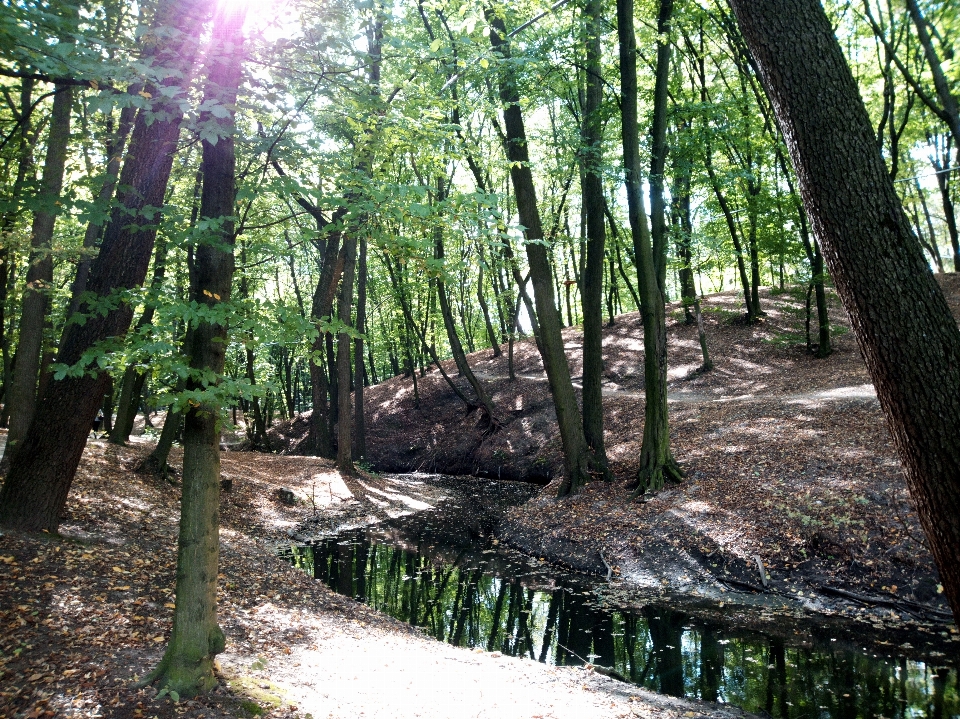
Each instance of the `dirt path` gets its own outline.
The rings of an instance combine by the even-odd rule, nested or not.
[[[787,394],[774,393],[758,394],[726,395],[700,393],[689,391],[676,391],[668,392],[668,402],[694,404],[732,402],[773,402],[791,404],[810,402],[856,400],[876,400],[876,391],[872,384],[860,384],[829,389]],[[622,390],[615,387],[605,386],[601,390],[603,396],[631,399],[645,399],[645,393]],[[486,381],[507,381],[509,377],[480,372],[474,372],[477,377]],[[547,379],[546,375],[514,374],[517,379],[546,383]],[[582,385],[574,380],[573,387],[582,390]]]

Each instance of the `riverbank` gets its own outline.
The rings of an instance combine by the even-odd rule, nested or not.
[[[179,489],[162,480],[132,471],[150,446],[115,447],[98,440],[89,444],[68,501],[60,536],[5,534],[0,544],[0,717],[90,717],[219,719],[262,716],[308,719],[315,717],[580,717],[741,717],[735,709],[659,696],[582,668],[559,668],[488,652],[460,649],[424,637],[419,631],[335,593],[275,556],[277,547],[289,542],[297,527],[360,525],[408,512],[430,509],[451,489],[373,476],[343,478],[321,459],[224,452],[223,477],[234,481],[221,503],[220,622],[227,636],[227,650],[218,660],[221,687],[198,700],[175,702],[135,683],[160,660],[171,626]]]
[[[684,324],[682,307],[667,308],[672,449],[688,478],[642,503],[630,502],[625,485],[636,473],[643,427],[642,328],[638,314],[622,316],[604,330],[604,400],[606,449],[615,482],[590,484],[578,497],[553,500],[562,461],[554,411],[536,347],[529,339],[514,346],[514,380],[509,380],[508,358],[485,351],[470,355],[471,366],[484,380],[497,409],[502,428],[492,434],[456,397],[435,368],[416,378],[396,377],[366,390],[367,462],[380,471],[432,471],[531,481],[545,486],[536,499],[510,512],[499,531],[502,539],[529,554],[580,571],[603,575],[613,566],[624,585],[644,597],[660,592],[679,598],[701,591],[715,599],[727,591],[749,596],[747,604],[784,605],[801,613],[842,612],[894,630],[901,625],[950,626],[951,618],[884,419],[843,310],[831,292],[834,352],[826,359],[815,358],[804,345],[804,305],[801,293],[762,291],[763,320],[756,325],[742,324],[739,297],[730,292],[707,296],[702,305],[715,370],[705,374],[696,371],[701,358],[695,328]],[[277,427],[272,436],[278,448],[294,454],[303,447],[307,422],[303,416]],[[937,275],[952,309],[960,316],[960,274]],[[572,374],[581,372],[578,328],[567,328],[564,333]]]

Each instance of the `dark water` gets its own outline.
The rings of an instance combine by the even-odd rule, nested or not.
[[[594,664],[614,669],[627,680],[665,694],[729,703],[750,711],[777,717],[897,718],[922,717],[945,719],[960,716],[960,697],[956,657],[944,657],[944,664],[936,666],[898,656],[881,657],[827,637],[817,640],[806,633],[795,642],[705,622],[670,608],[650,605],[636,612],[607,608],[584,577],[559,575],[532,559],[492,544],[481,525],[454,513],[452,519],[428,513],[290,549],[290,560],[338,592],[355,598],[396,618],[421,627],[439,640],[560,665]]]

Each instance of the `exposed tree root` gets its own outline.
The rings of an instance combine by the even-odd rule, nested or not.
[[[662,462],[655,463],[645,467],[643,466],[638,471],[636,479],[628,484],[627,488],[633,490],[629,500],[634,500],[662,489],[667,482],[676,484],[680,483],[686,478],[686,474],[671,456]]]

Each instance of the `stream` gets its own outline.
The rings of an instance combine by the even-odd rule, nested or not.
[[[446,501],[432,511],[413,514],[290,548],[283,553],[292,563],[337,591],[411,624],[442,641],[560,665],[591,664],[613,670],[622,679],[664,694],[731,704],[750,712],[785,718],[929,717],[935,719],[960,718],[960,690],[957,657],[945,655],[937,665],[911,658],[895,645],[887,655],[824,631],[795,631],[769,635],[717,621],[715,611],[707,621],[679,608],[655,604],[627,610],[607,603],[602,579],[560,570],[502,545],[492,535],[497,509],[524,501],[533,491],[520,484],[474,481],[474,493]]]

